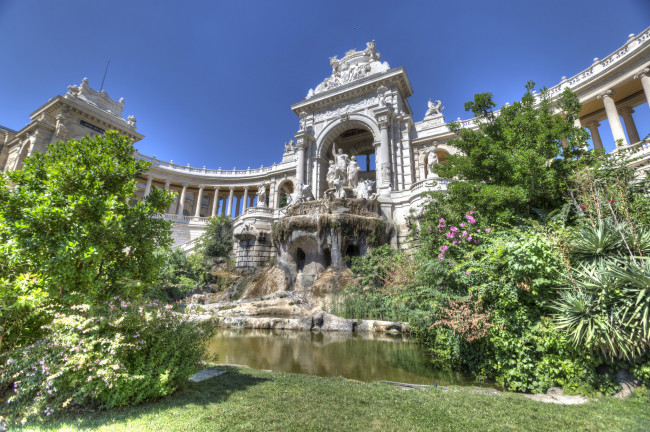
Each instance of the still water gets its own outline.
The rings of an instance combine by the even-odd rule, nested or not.
[[[216,363],[246,365],[258,369],[325,376],[339,376],[366,382],[380,380],[392,381],[415,384],[467,385],[472,383],[461,375],[451,372],[438,371],[432,368],[430,361],[422,347],[405,336],[393,336],[369,334],[354,334],[334,332],[317,333],[304,331],[275,330],[233,329],[219,329],[209,343],[209,352],[218,356]]]

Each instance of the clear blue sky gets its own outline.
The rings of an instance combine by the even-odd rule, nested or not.
[[[79,84],[87,76],[93,88],[99,89],[107,60],[112,60],[104,88],[113,99],[126,98],[125,115],[135,114],[139,131],[147,137],[136,146],[141,152],[178,163],[225,169],[255,167],[280,161],[284,142],[292,138],[299,122],[288,106],[303,99],[308,91],[331,73],[328,57],[343,54],[353,46],[353,30],[356,26],[357,49],[374,39],[383,58],[393,67],[405,66],[415,93],[410,99],[416,122],[423,118],[428,98],[442,99],[447,120],[469,117],[462,105],[477,92],[492,91],[499,105],[519,98],[528,79],[548,88],[588,67],[594,57],[603,58],[625,43],[628,33],[639,33],[650,25],[650,0],[498,1],[320,1],[144,1],[0,0],[0,124],[18,130],[29,121],[28,115],[55,95],[66,93],[68,84]],[[650,109],[645,104],[635,116],[641,137],[650,133]],[[600,131],[606,143],[612,140],[608,128]]]

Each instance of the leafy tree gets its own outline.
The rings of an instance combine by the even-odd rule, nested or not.
[[[198,241],[197,250],[202,253],[208,258],[225,258],[231,253],[233,246],[233,231],[232,222],[228,216],[220,215],[209,219],[204,233]]]
[[[547,92],[543,91],[538,101],[533,93],[534,83],[529,82],[521,100],[509,106],[502,107],[498,115],[492,111],[495,106],[491,93],[476,94],[474,100],[465,104],[465,110],[473,112],[476,118],[478,130],[463,128],[457,123],[451,123],[449,127],[458,137],[449,142],[463,153],[448,156],[446,162],[435,166],[434,170],[440,177],[461,180],[449,184],[447,193],[434,193],[433,208],[439,209],[437,217],[449,217],[473,210],[486,217],[490,222],[508,225],[518,216],[531,217],[536,209],[549,211],[560,206],[563,202],[567,178],[577,165],[586,162],[580,160],[587,136],[585,129],[574,126],[574,120],[578,117],[581,106],[576,95],[567,90],[561,95],[555,108]]]
[[[137,178],[147,170],[149,163],[133,159],[134,149],[129,139],[109,130],[106,135],[52,144],[46,154],[37,153],[26,159],[22,170],[11,172],[0,180],[0,256],[0,326],[4,326],[5,336],[16,331],[28,305],[97,303],[117,295],[128,298],[135,296],[157,277],[158,260],[154,255],[155,247],[170,244],[170,223],[154,217],[171,203],[169,192],[154,188],[145,200],[129,206],[128,201],[134,196]]]

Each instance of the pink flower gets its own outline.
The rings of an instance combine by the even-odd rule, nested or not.
[[[167,308],[165,309],[169,309],[173,308],[173,306],[169,304],[168,303],[165,307]]]
[[[440,254],[437,256],[439,260],[443,260],[443,258],[444,258],[442,254]]]
[[[466,273],[468,275],[471,273],[467,270]]]
[[[464,237],[468,234],[467,231],[463,231],[461,235],[463,237]]]
[[[490,228],[486,228],[485,231],[486,233],[490,233],[491,229],[490,231]]]
[[[428,227],[429,231],[432,231],[432,227],[430,226]]]
[[[465,224],[464,223],[460,223],[459,226],[461,227],[465,227]]]
[[[470,242],[472,241],[472,237],[470,234],[467,238],[467,241]]]
[[[442,218],[440,218],[439,221],[439,223],[443,223],[446,221]]]
[[[454,238],[454,235],[456,235],[452,232],[448,232],[447,234],[446,232],[446,237],[450,239]]]
[[[473,212],[475,211],[470,211],[469,213],[470,215],[475,213]]]
[[[452,240],[452,244],[455,244],[453,245],[457,244],[457,242],[455,239],[453,242]]]
[[[450,230],[450,231],[454,232],[454,233],[458,231],[459,230],[455,227],[451,227]]]

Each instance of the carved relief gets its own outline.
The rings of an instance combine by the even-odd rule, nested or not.
[[[315,114],[314,118],[316,122],[326,121],[334,117],[340,116],[345,114],[349,114],[349,112],[357,111],[378,104],[378,96],[371,97],[365,96],[363,97],[357,98],[350,101],[341,102],[332,106],[326,110]]]

